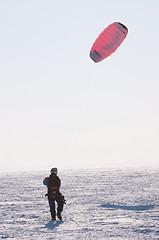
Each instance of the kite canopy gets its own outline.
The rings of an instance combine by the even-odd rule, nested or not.
[[[127,35],[128,31],[127,27],[122,24],[118,22],[114,22],[114,23],[108,26],[98,37],[94,43],[91,49],[90,54],[91,59],[96,63],[101,61],[112,54],[120,45],[123,41]]]

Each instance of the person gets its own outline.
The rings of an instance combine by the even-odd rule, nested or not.
[[[50,209],[51,215],[53,221],[56,221],[56,215],[60,221],[62,220],[62,218],[61,214],[63,210],[64,203],[66,203],[66,201],[64,197],[60,192],[59,190],[61,185],[61,181],[59,177],[57,176],[58,170],[57,168],[52,168],[50,171],[51,173],[49,177],[45,178],[43,182],[47,187],[48,191],[46,195],[44,196],[48,196],[48,200]],[[57,204],[57,214],[56,214],[56,210],[55,201]]]

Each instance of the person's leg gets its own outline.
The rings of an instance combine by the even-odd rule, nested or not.
[[[51,214],[52,220],[56,220],[56,216],[55,205],[55,200],[51,199],[48,199],[49,203],[50,210]]]
[[[58,205],[57,210],[57,217],[60,219],[58,220],[62,220],[61,213],[63,210],[63,205],[64,205],[62,201],[58,199],[56,200]]]

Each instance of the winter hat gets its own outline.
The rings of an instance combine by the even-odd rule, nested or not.
[[[53,168],[49,171],[52,173],[53,173],[57,174],[58,170],[57,168]]]

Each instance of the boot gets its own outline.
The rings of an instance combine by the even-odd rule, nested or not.
[[[59,213],[58,211],[57,216],[60,221],[62,221],[62,217],[60,212]]]

